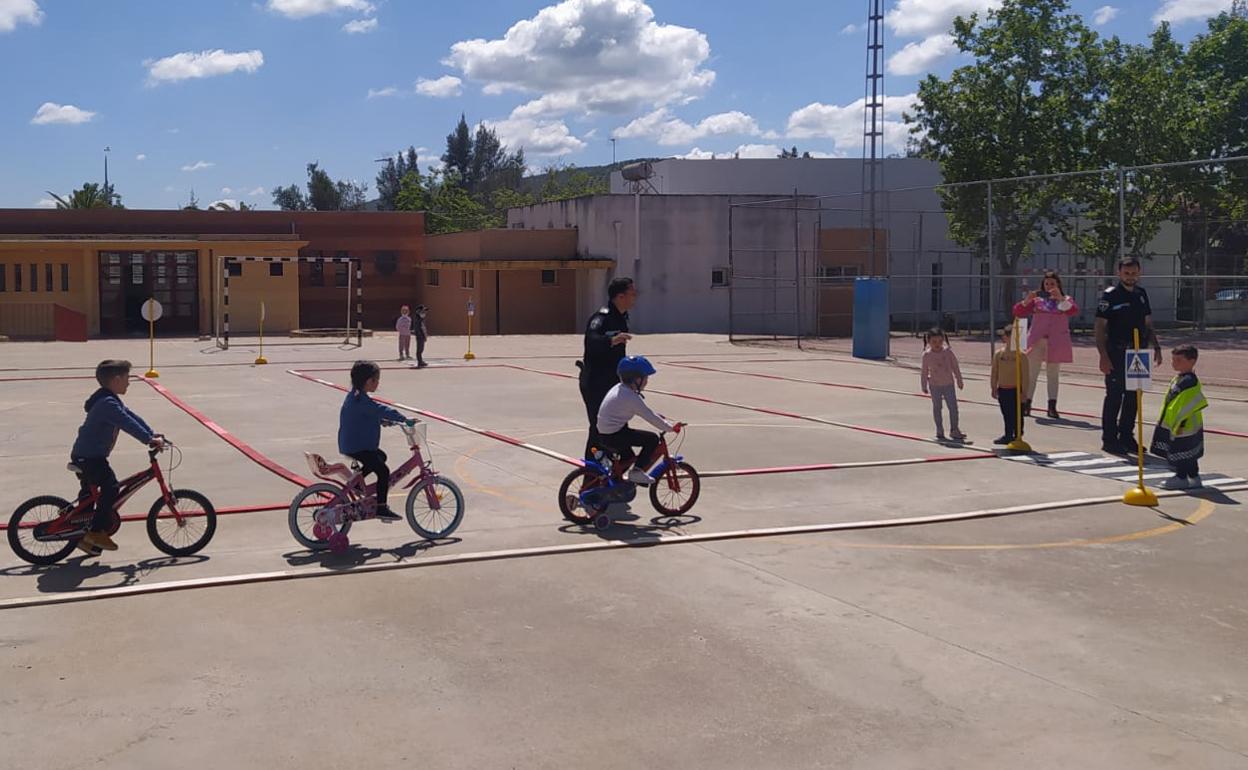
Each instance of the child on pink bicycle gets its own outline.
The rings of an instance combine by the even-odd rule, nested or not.
[[[396,410],[373,400],[368,394],[376,391],[379,385],[381,370],[376,362],[361,359],[353,365],[350,375],[352,386],[341,407],[338,440],[339,452],[359,462],[363,473],[376,475],[377,518],[383,521],[397,521],[402,518],[388,506],[390,471],[386,464],[387,454],[379,448],[382,423],[402,423],[410,425],[415,423]]]

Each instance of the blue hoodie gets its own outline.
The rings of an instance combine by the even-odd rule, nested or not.
[[[123,430],[144,444],[150,443],[154,435],[152,429],[136,414],[124,406],[119,396],[106,388],[101,387],[83,404],[87,415],[71,451],[71,458],[107,459],[113,449],[120,431]]]
[[[407,418],[397,410],[374,401],[369,395],[361,391],[353,390],[346,396],[340,411],[340,425],[338,435],[338,447],[341,454],[348,455],[358,452],[375,450],[379,449],[381,425],[383,421],[399,423],[405,422]]]

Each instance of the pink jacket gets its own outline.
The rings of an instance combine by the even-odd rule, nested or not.
[[[1013,313],[1016,318],[1031,318],[1027,343],[1028,348],[1035,347],[1040,340],[1047,340],[1046,363],[1069,363],[1073,361],[1073,347],[1069,327],[1069,317],[1077,314],[1080,310],[1072,298],[1068,296],[1063,300],[1070,305],[1063,310],[1059,307],[1059,303],[1049,298],[1037,297],[1034,302],[1025,299],[1014,305]]]

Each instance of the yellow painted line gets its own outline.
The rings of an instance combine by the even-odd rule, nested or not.
[[[1199,523],[1214,513],[1217,507],[1212,501],[1202,500],[1196,512],[1182,521],[1134,532],[1104,537],[1025,544],[866,544],[831,541],[821,543],[824,547],[882,550],[919,550],[966,551],[1051,549],[1113,544],[1147,539],[1171,533]]]

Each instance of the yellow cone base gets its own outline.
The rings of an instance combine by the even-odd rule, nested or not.
[[[1026,452],[1028,453],[1033,451],[1031,445],[1021,438],[1017,438],[1006,445],[1006,449],[1016,452]]]
[[[463,355],[464,360],[475,360],[476,356],[470,351]]]
[[[154,379],[160,376],[158,371],[154,369],[151,369],[145,373],[144,377]]]
[[[261,365],[268,364],[267,359],[261,356],[254,360],[255,365]]]
[[[1155,493],[1146,488],[1140,487],[1135,487],[1126,492],[1123,497],[1124,504],[1145,507],[1153,507],[1158,505],[1158,499]]]

